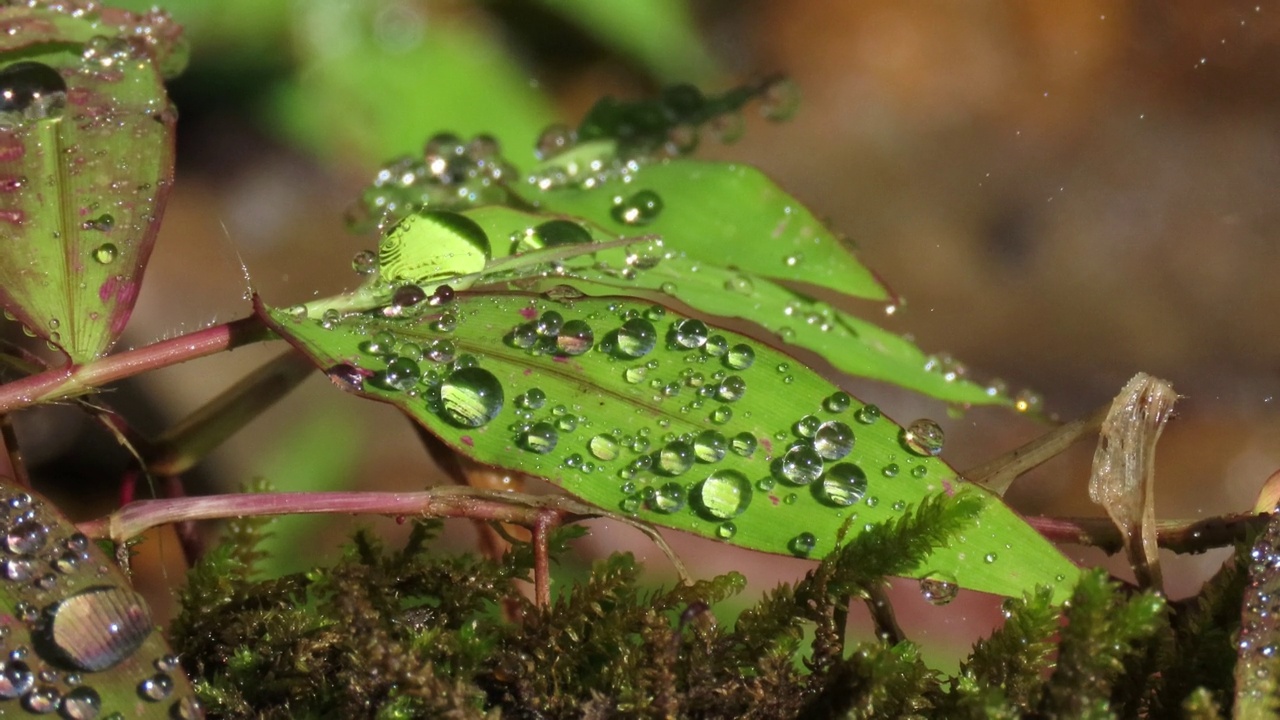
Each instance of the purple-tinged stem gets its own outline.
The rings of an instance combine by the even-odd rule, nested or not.
[[[273,338],[273,334],[255,315],[246,318],[215,326],[133,350],[118,353],[78,366],[55,368],[0,386],[0,415],[41,403],[59,400],[87,393],[97,388],[153,369],[170,366]]]
[[[1158,546],[1179,553],[1200,553],[1212,548],[1235,544],[1246,538],[1250,529],[1261,530],[1271,516],[1246,513],[1196,520],[1171,520],[1158,522],[1156,528]],[[1096,518],[1025,517],[1026,522],[1053,542],[1076,544],[1097,547],[1110,554],[1115,554],[1124,548],[1121,534],[1109,518]]]

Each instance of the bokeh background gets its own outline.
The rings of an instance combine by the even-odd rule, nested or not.
[[[444,0],[171,0],[163,4],[190,30],[191,66],[170,88],[180,111],[177,184],[124,346],[137,345],[247,314],[250,288],[280,306],[355,285],[349,258],[376,240],[345,233],[342,212],[383,160],[415,153],[433,131],[496,133],[513,162],[529,164],[537,132],[550,121],[575,121],[601,95],[640,98],[671,82],[690,81],[714,91],[780,71],[797,80],[805,99],[795,119],[779,126],[748,116],[746,136],[733,147],[704,145],[700,155],[757,164],[858,245],[861,255],[906,301],[893,317],[859,306],[930,352],[951,352],[979,382],[994,377],[1041,392],[1046,410],[1068,420],[1100,408],[1139,370],[1165,378],[1185,397],[1159,448],[1157,511],[1162,518],[1207,516],[1251,508],[1262,481],[1280,466],[1280,334],[1275,331],[1280,288],[1280,5],[1237,2],[926,3],[922,2],[497,0],[479,3]],[[318,375],[206,460],[189,478],[194,492],[227,492],[258,476],[283,489],[414,489],[444,481],[396,411],[337,392]],[[66,408],[25,413],[20,430],[40,483],[88,517],[111,508],[124,458],[105,434]],[[948,431],[946,458],[961,470],[994,457],[1047,430],[1047,425],[1002,409],[951,409],[883,385],[844,379],[849,389],[900,421],[932,416]],[[158,372],[117,387],[107,398],[144,429],[155,431],[178,419],[284,348],[268,344]],[[905,582],[897,588],[904,625],[922,645],[961,648],[998,619],[996,601],[966,593],[949,608],[933,609]],[[1092,443],[1085,443],[1017,483],[1008,500],[1027,514],[1101,514],[1086,498]],[[807,563],[743,552],[672,534],[681,552],[700,575],[735,569],[748,573],[750,597],[805,571]],[[277,569],[299,569],[333,554],[355,519],[290,520],[276,526]],[[662,557],[630,531],[603,523],[578,545],[584,557],[620,548],[636,551],[664,578]],[[141,575],[161,603],[181,577],[180,554],[172,540],[143,545],[143,558],[159,567]],[[1225,555],[1172,559],[1165,572],[1171,596],[1191,594]],[[471,528],[459,523],[445,541],[459,550],[472,544]],[[1103,562],[1100,553],[1066,548],[1083,562]],[[362,519],[392,535],[395,524]]]

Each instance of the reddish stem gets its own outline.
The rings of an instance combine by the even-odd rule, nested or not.
[[[1259,530],[1265,526],[1271,516],[1247,513],[1196,520],[1161,521],[1157,523],[1158,546],[1179,553],[1200,553],[1212,548],[1235,544],[1245,539],[1251,529]],[[1118,553],[1124,547],[1120,532],[1108,518],[1081,518],[1025,517],[1026,521],[1040,533],[1054,542],[1084,545],[1097,547],[1110,554]]]

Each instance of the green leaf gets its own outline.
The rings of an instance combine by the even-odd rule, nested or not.
[[[400,407],[458,451],[483,462],[547,478],[586,502],[662,525],[773,553],[820,556],[833,549],[842,525],[857,533],[866,525],[892,521],[935,492],[971,494],[979,508],[972,526],[951,546],[940,549],[910,575],[935,575],[968,588],[1016,596],[1041,584],[1067,591],[1079,571],[993,495],[966,485],[938,458],[908,449],[901,428],[786,355],[735,333],[713,329],[659,306],[629,298],[583,298],[566,288],[558,301],[529,292],[458,293],[454,303],[435,308],[423,303],[315,318],[305,310],[264,310],[264,319],[344,387]],[[915,438],[927,434],[928,425],[918,425]]]
[[[8,311],[79,363],[101,355],[122,332],[137,295],[172,178],[174,114],[163,88],[161,72],[176,72],[185,61],[177,26],[156,15],[140,17],[112,9],[80,16],[43,8],[0,7],[0,21],[11,31],[0,39],[0,86],[17,94],[0,112],[0,236],[8,248],[0,261],[0,297]]]
[[[0,499],[5,555],[1,562],[0,605],[4,618],[3,655],[0,661],[0,716],[59,713],[59,717],[106,717],[115,712],[131,718],[202,718],[189,681],[162,636],[143,598],[131,588],[126,577],[98,546],[83,535],[46,500],[6,481],[0,481]]]

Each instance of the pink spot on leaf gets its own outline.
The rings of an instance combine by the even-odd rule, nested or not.
[[[469,447],[474,447],[474,441],[472,437],[468,435],[463,435],[460,439],[463,444]]]
[[[535,308],[530,307],[520,308],[519,312],[522,317],[527,320],[534,320],[537,316],[537,312]]]

